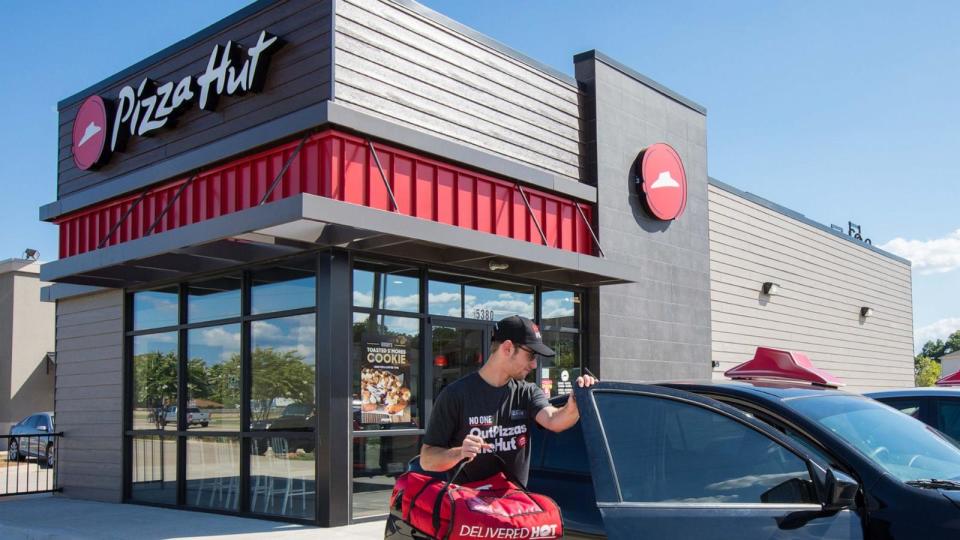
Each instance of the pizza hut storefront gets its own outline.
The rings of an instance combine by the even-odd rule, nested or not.
[[[384,514],[393,479],[416,453],[434,398],[448,383],[478,368],[487,357],[493,321],[517,313],[536,320],[557,357],[541,360],[534,379],[550,396],[566,392],[583,367],[611,377],[656,375],[623,361],[637,336],[664,355],[709,354],[709,317],[704,110],[596,52],[575,57],[576,79],[554,71],[414,2],[385,0],[256,3],[61,103],[57,200],[41,208],[41,217],[59,227],[59,259],[42,266],[46,300],[58,302],[57,422],[65,435],[59,455],[63,495],[338,525]],[[669,336],[646,332],[651,311],[672,307],[693,331]],[[703,362],[684,375],[709,375]]]

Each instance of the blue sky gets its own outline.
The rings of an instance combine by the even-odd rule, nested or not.
[[[960,2],[927,2],[907,7],[901,2],[776,2],[768,1],[580,2],[569,0],[489,1],[485,2],[426,0],[424,4],[564,73],[572,73],[572,55],[595,48],[708,108],[709,173],[714,177],[802,213],[822,224],[860,222],[867,238],[914,261],[914,320],[918,342],[960,328],[960,175],[956,156],[960,155]],[[19,3],[4,6],[7,48],[0,66],[0,106],[6,128],[0,131],[0,176],[10,195],[0,199],[0,258],[19,256],[26,247],[38,248],[44,261],[56,256],[56,227],[37,220],[37,207],[55,199],[57,134],[56,103],[237,10],[247,2],[222,0],[170,1],[137,5],[120,1]]]

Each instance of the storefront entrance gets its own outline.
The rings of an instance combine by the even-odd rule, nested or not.
[[[429,356],[432,360],[432,381],[433,395],[437,396],[444,387],[462,377],[479,369],[489,355],[489,346],[493,329],[493,322],[479,322],[466,323],[461,320],[447,320],[432,316],[429,320],[431,350]]]

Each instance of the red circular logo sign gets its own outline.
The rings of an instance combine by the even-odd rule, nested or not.
[[[684,211],[687,195],[687,184],[683,164],[677,152],[670,146],[664,143],[656,143],[645,149],[642,153],[642,158],[639,166],[640,170],[642,192],[649,210],[657,218],[663,220],[672,220],[678,218]]]
[[[76,115],[73,128],[72,147],[73,158],[76,166],[82,170],[87,170],[95,167],[105,162],[107,143],[107,106],[101,97],[95,95],[86,99],[81,105]]]

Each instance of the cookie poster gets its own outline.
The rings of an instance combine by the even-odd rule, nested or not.
[[[411,410],[410,403],[413,398],[410,389],[410,375],[409,350],[406,336],[399,336],[394,338],[382,336],[368,337],[365,342],[361,363],[360,382],[362,424],[405,423],[411,422]]]

